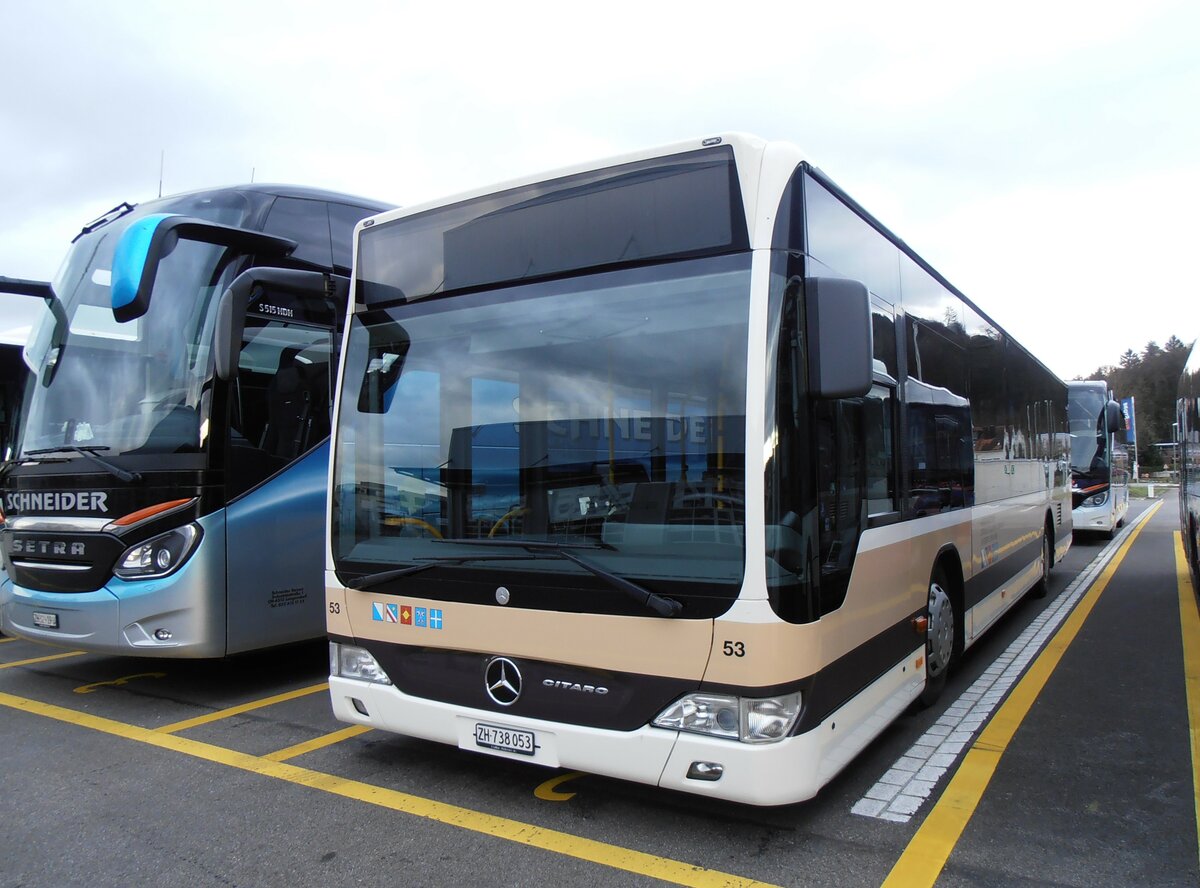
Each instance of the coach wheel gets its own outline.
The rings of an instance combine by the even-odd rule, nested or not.
[[[1043,531],[1042,544],[1042,564],[1041,575],[1031,592],[1033,598],[1044,598],[1049,591],[1049,578],[1054,555],[1052,539],[1048,528]]]
[[[955,642],[955,618],[953,602],[940,575],[936,574],[930,583],[928,605],[929,615],[926,636],[926,685],[919,698],[921,706],[929,706],[939,697],[945,686],[949,669],[953,661]]]

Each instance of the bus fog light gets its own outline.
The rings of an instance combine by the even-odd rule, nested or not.
[[[173,635],[170,631],[164,628],[159,628],[154,631],[154,638],[160,641],[168,641],[172,639]]]
[[[684,696],[667,708],[652,722],[654,726],[735,739],[739,736],[738,697],[710,694],[697,693]]]
[[[801,693],[796,693],[761,699],[741,699],[743,732],[741,739],[745,742],[754,743],[775,742],[785,738],[795,723],[801,709]]]
[[[696,761],[691,764],[686,775],[687,779],[706,781],[718,781],[723,775],[724,767],[721,763]]]
[[[372,655],[366,650],[356,646],[337,644],[331,644],[331,675],[371,682],[390,685],[391,680]]]
[[[134,580],[152,579],[166,576],[181,566],[196,548],[202,534],[198,525],[189,524],[159,535],[130,547],[123,553],[114,569],[114,573],[123,579]]]

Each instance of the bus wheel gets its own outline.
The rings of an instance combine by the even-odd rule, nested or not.
[[[956,624],[953,602],[945,587],[940,572],[935,574],[930,583],[928,608],[929,614],[926,638],[926,684],[918,699],[919,705],[929,707],[940,695],[945,686],[949,669],[953,661]]]
[[[1048,527],[1043,530],[1042,547],[1042,565],[1041,576],[1030,592],[1033,598],[1045,598],[1049,590],[1049,577],[1053,561],[1054,552],[1051,533]]]

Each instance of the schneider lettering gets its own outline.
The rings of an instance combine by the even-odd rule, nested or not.
[[[590,693],[600,695],[605,695],[610,691],[607,687],[591,685],[551,679],[546,679],[541,683],[546,687],[585,693]]]
[[[78,492],[23,492],[7,494],[6,511],[13,513],[27,513],[78,511],[92,511],[103,512],[107,511],[107,492],[80,491]]]

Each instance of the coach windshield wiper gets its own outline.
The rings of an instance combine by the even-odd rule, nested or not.
[[[662,596],[580,557],[570,550],[575,548],[616,549],[609,544],[574,544],[557,542],[457,539],[444,539],[437,542],[463,543],[504,548],[522,548],[528,550],[528,554],[502,554],[449,556],[421,559],[418,563],[361,577],[347,583],[348,587],[358,590],[448,564],[462,564],[480,561],[520,561],[566,559],[605,581],[614,588],[663,617],[676,617],[682,609],[682,604],[674,599]]]
[[[65,445],[55,447],[26,451],[20,459],[53,453],[74,452],[82,455],[103,468],[121,481],[128,482],[142,481],[141,473],[128,471],[119,467],[97,455],[95,451],[110,450],[108,446],[88,446]]]

